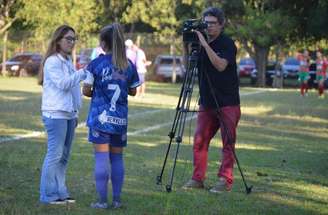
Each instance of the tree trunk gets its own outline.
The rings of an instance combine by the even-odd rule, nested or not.
[[[269,52],[269,47],[262,47],[255,44],[254,43],[255,55],[255,60],[257,72],[257,86],[261,87],[265,87],[266,83],[266,70],[267,60]]]
[[[281,68],[280,62],[281,62],[280,56],[281,52],[281,44],[278,43],[275,49],[275,62],[276,60],[275,71],[274,82],[273,87],[278,88],[283,88],[283,74]]]
[[[135,27],[135,23],[131,23],[131,26],[129,32],[129,36],[131,39],[133,32],[134,34]]]
[[[172,73],[172,77],[171,79],[172,83],[176,83],[176,66],[175,51],[175,47],[173,43],[171,43],[170,46],[170,55],[174,56],[173,57],[173,66]]]
[[[6,74],[6,63],[5,63],[7,59],[7,45],[8,35],[8,31],[6,31],[5,33],[4,31],[3,40],[3,44],[2,59],[2,70],[1,72],[4,77]]]

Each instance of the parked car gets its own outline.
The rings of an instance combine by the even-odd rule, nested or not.
[[[285,78],[297,78],[298,76],[298,72],[300,67],[300,63],[296,58],[292,57],[287,57],[282,66],[282,71]]]
[[[281,75],[281,69],[279,64],[278,66],[276,61],[269,61],[266,66],[266,74],[265,72],[266,84],[268,86],[272,86],[274,77],[276,75]],[[257,69],[255,68],[251,73],[250,78],[251,76],[251,84],[254,85],[255,85],[257,81],[258,75]]]
[[[41,64],[42,59],[42,55],[41,55],[37,53],[20,53],[11,58],[7,61],[4,63],[0,64],[0,74],[4,65],[6,66],[6,70],[9,76],[34,76],[38,74],[39,68]]]
[[[156,76],[165,80],[170,80],[172,77],[172,72],[174,68],[174,59],[175,61],[175,66],[176,76],[178,81],[183,80],[186,70],[183,63],[183,60],[182,56],[162,55],[160,55],[156,57],[154,64],[154,72]]]
[[[242,58],[239,62],[238,67],[238,71],[239,77],[250,77],[251,73],[255,68],[255,61],[251,58]]]

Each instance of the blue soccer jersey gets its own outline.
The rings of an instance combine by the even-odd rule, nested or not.
[[[128,92],[129,88],[134,88],[140,85],[138,75],[135,67],[130,61],[128,68],[124,70],[120,70],[113,65],[111,61],[112,57],[111,55],[101,55],[90,63],[86,69],[93,75],[93,91],[87,123],[87,126],[93,129],[109,133],[119,134],[123,134],[127,132],[128,101]]]

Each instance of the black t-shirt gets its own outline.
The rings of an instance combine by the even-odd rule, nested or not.
[[[230,106],[235,106],[240,104],[239,89],[239,81],[237,73],[236,57],[237,49],[232,39],[225,35],[226,34],[221,33],[216,39],[209,44],[213,50],[218,56],[227,60],[228,64],[224,71],[218,71],[213,65],[210,61],[208,56],[206,52],[203,48],[200,50],[200,54],[198,62],[198,74],[200,93],[200,104],[205,107],[216,108],[217,106],[215,102],[211,88],[212,86],[219,107]],[[209,74],[207,79],[206,74]],[[209,78],[210,84],[208,81]]]

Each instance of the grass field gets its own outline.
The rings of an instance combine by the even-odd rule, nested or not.
[[[126,178],[122,196],[126,208],[112,212],[92,209],[88,206],[96,199],[93,177],[93,146],[87,142],[87,129],[83,126],[78,127],[68,171],[67,182],[71,195],[77,199],[77,204],[62,206],[48,206],[39,204],[39,180],[40,170],[46,149],[46,138],[40,116],[41,89],[33,78],[0,78],[0,214],[131,214],[181,214],[186,215],[213,214],[280,214],[288,215],[317,214],[328,214],[328,99],[319,99],[313,90],[308,97],[301,98],[295,89],[283,90],[273,90],[250,88],[241,88],[242,116],[238,129],[237,154],[248,183],[254,186],[252,194],[247,195],[237,168],[235,168],[235,183],[232,192],[219,195],[210,194],[207,190],[184,191],[180,188],[190,177],[192,169],[192,137],[195,123],[194,119],[186,122],[183,142],[180,148],[173,184],[173,190],[170,194],[165,191],[172,165],[172,153],[164,173],[162,186],[156,185],[156,177],[160,172],[169,140],[167,135],[171,128],[180,89],[180,85],[152,82],[148,84],[147,95],[143,98],[130,98],[128,146],[125,151]],[[221,145],[219,134],[210,145],[209,165],[206,183],[207,189],[217,181],[216,174],[220,156]],[[88,109],[89,100],[85,99],[80,121],[84,122]],[[8,140],[14,137],[31,134],[36,131],[42,132],[25,139]],[[171,152],[175,152],[176,144],[173,144]],[[192,108],[197,106],[193,103]],[[197,90],[194,95],[198,95]]]

